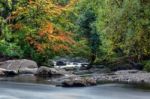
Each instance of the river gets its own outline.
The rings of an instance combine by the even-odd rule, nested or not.
[[[45,84],[39,84],[25,83],[21,83],[11,82],[1,81],[0,84],[0,99],[150,99],[150,90],[146,90],[142,89],[134,88],[130,85],[120,84],[104,84],[92,87],[74,88],[67,88],[57,87]]]

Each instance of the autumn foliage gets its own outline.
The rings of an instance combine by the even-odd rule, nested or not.
[[[11,20],[15,20],[19,18],[22,18],[18,21],[20,22],[12,23],[11,26],[13,30],[19,30],[19,32],[23,31],[25,28],[29,28],[32,32],[33,26],[35,26],[34,31],[33,29],[34,33],[26,33],[25,36],[25,41],[35,48],[38,52],[43,53],[45,49],[49,49],[55,52],[66,51],[64,52],[69,52],[71,49],[70,45],[75,44],[75,42],[72,37],[73,37],[73,34],[71,33],[66,32],[60,28],[55,25],[56,24],[51,21],[54,18],[56,18],[68,9],[74,5],[77,0],[70,0],[70,1],[67,5],[63,6],[54,4],[53,1],[54,0],[29,0],[25,3],[27,3],[27,6],[21,5],[14,11],[13,11],[11,15],[8,19]],[[30,15],[33,14],[32,16]],[[30,24],[28,23],[31,22]],[[31,27],[29,26],[32,25]]]

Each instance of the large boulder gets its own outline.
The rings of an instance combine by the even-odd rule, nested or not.
[[[56,76],[62,76],[68,73],[63,69],[50,68],[48,67],[42,66],[37,70],[36,75],[39,76],[51,77]]]
[[[92,78],[88,78],[74,77],[76,78],[71,78],[66,80],[62,82],[62,86],[65,87],[80,87],[93,86],[97,84],[96,80]]]
[[[31,60],[23,59],[19,59],[21,60],[11,60],[5,61],[0,63],[0,68],[6,69],[8,71],[15,71],[17,73],[35,73],[35,69],[36,71],[38,67],[36,62],[35,62]]]

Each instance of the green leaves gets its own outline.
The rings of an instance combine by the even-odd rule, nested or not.
[[[9,43],[4,40],[1,40],[0,43],[0,53],[2,53],[7,56],[14,57],[18,57],[19,58],[23,57],[23,53],[20,47],[15,43]]]
[[[104,39],[101,41],[106,41],[102,43],[104,47],[109,50],[111,48],[112,48],[110,52],[114,52],[117,54],[119,54],[118,50],[119,48],[122,54],[121,56],[130,55],[137,55],[142,56],[140,55],[145,54],[145,49],[148,53],[149,46],[148,48],[149,36],[146,34],[149,34],[149,32],[147,28],[148,24],[150,21],[148,16],[143,12],[147,12],[148,8],[148,5],[143,5],[140,0],[117,0],[117,2],[116,2],[113,0],[104,0],[105,3],[102,3],[105,5],[98,5],[104,7],[99,10],[99,19],[97,23],[99,31],[103,31],[101,35],[103,35]],[[107,43],[107,41],[111,41],[112,43]],[[105,2],[105,1],[109,1],[110,2]],[[109,44],[109,46],[105,46],[108,45]],[[119,7],[118,5],[119,2]]]

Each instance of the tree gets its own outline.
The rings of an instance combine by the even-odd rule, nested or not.
[[[95,60],[97,56],[97,52],[99,48],[100,42],[99,35],[96,29],[95,23],[96,19],[96,16],[93,10],[94,9],[88,8],[90,9],[86,9],[86,11],[82,13],[81,17],[79,19],[79,23],[78,21],[80,28],[80,29],[82,33],[82,35],[86,38],[88,42],[88,46],[90,47],[90,64],[88,68],[91,68],[93,63],[94,63]]]
[[[26,58],[30,58],[35,60],[39,62],[39,63],[47,60],[55,55],[62,53],[66,53],[70,52],[71,48],[70,46],[75,43],[73,39],[72,38],[72,33],[68,32],[65,31],[59,24],[61,20],[57,21],[57,25],[55,21],[57,20],[58,16],[65,12],[73,6],[76,1],[77,0],[71,0],[65,5],[61,5],[53,3],[53,0],[24,0],[22,1],[17,1],[14,6],[10,13],[10,15],[6,17],[7,21],[8,27],[12,36],[11,38],[11,42],[15,42],[21,49],[23,52],[23,57]],[[14,0],[11,0],[11,4],[12,4]]]
[[[150,6],[150,2],[146,0],[103,0],[100,5],[97,26],[99,27],[98,30],[101,31],[101,36],[103,40],[103,45],[102,43],[103,48],[109,57],[113,57],[117,58],[120,57],[124,57],[129,56],[129,57],[133,56],[137,58],[138,59],[140,59],[145,56],[148,56],[150,52],[149,51],[149,44],[150,40],[149,37],[150,32],[148,28],[149,28],[149,24],[150,20],[148,16],[149,16],[150,12],[149,8]]]

